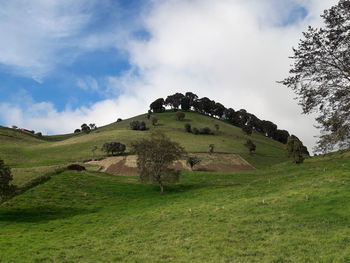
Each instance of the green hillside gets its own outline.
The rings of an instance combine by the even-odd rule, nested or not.
[[[244,135],[240,128],[231,125],[219,120],[193,112],[187,112],[185,121],[176,121],[174,112],[159,113],[155,115],[159,120],[158,125],[154,127],[144,114],[121,122],[108,125],[93,131],[89,134],[71,134],[56,136],[45,136],[41,138],[10,129],[6,128],[0,128],[0,156],[12,167],[31,167],[64,164],[81,160],[91,158],[92,154],[91,150],[94,145],[101,147],[106,141],[119,141],[129,146],[131,141],[143,136],[147,136],[154,130],[159,130],[163,131],[170,137],[185,147],[188,152],[208,152],[208,144],[215,144],[216,152],[236,153],[240,154],[254,166],[258,168],[281,162],[286,160],[285,153],[285,146],[282,144],[258,134],[254,134],[250,136],[257,145],[257,150],[255,155],[251,156],[247,154],[247,150],[243,145],[248,137]],[[202,128],[208,127],[215,131],[214,124],[220,125],[219,135],[195,135],[184,132],[184,123],[189,123],[194,127]],[[145,121],[150,129],[147,131],[131,131],[128,124],[133,120],[140,120]],[[97,151],[97,156],[104,156],[104,153]]]
[[[86,172],[65,172],[13,199],[0,207],[0,262],[220,262],[350,262],[350,231],[349,227],[350,221],[350,153],[344,153],[333,156],[313,158],[300,165],[285,163],[251,172],[231,173],[207,173],[199,172],[182,174],[182,180],[178,185],[167,187],[168,193],[161,195],[157,186],[139,184],[136,177],[114,176],[90,170]]]

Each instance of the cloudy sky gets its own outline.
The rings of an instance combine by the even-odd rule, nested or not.
[[[318,131],[314,128],[314,116],[301,115],[301,109],[290,90],[276,82],[287,76],[291,61],[288,57],[308,25],[319,26],[323,24],[320,15],[323,10],[335,4],[334,0],[99,0],[0,0],[0,125],[8,126],[15,125],[50,134],[71,132],[82,123],[95,123],[99,126],[115,121],[118,117],[125,118],[146,112],[151,101],[173,93],[191,91],[202,97],[206,96],[236,110],[243,108],[261,118],[275,122],[280,129],[286,129],[300,137],[309,147],[313,146]]]

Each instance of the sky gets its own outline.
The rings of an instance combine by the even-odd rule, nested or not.
[[[292,91],[277,82],[287,77],[291,63],[292,47],[296,47],[308,25],[316,27],[322,26],[320,15],[324,10],[335,4],[336,0],[118,0],[0,0],[0,125],[7,126],[15,125],[47,134],[70,133],[84,123],[95,123],[99,126],[147,112],[150,103],[156,99],[178,92],[190,91],[201,97],[208,97],[236,110],[244,109],[262,119],[273,121],[278,127],[296,135],[311,149],[314,145],[319,132],[315,127],[314,115],[303,115]]]

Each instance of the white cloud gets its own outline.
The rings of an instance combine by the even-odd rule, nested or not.
[[[294,95],[291,91],[275,82],[287,76],[291,62],[288,58],[291,54],[291,48],[296,45],[307,25],[320,25],[322,20],[318,17],[323,10],[334,4],[337,0],[286,0],[283,5],[280,0],[224,0],[220,1],[214,0],[154,0],[152,9],[144,15],[144,25],[152,37],[148,40],[128,40],[124,48],[128,52],[133,69],[121,76],[108,78],[109,92],[123,95],[114,100],[106,100],[87,108],[57,112],[52,104],[33,104],[34,109],[27,111],[5,104],[1,106],[2,112],[9,112],[7,123],[50,132],[65,132],[72,131],[78,123],[95,122],[99,125],[106,124],[120,117],[125,117],[146,111],[149,104],[154,99],[178,92],[192,91],[199,95],[208,97],[235,109],[244,108],[261,118],[273,121],[282,129],[286,129],[298,136],[310,147],[314,144],[313,136],[319,134],[313,127],[314,117],[301,115],[301,109],[293,99]],[[284,27],[279,23],[283,17],[287,16],[289,11],[298,6],[304,6],[308,11],[308,16],[300,21],[296,21]],[[74,28],[78,28],[90,18],[83,15],[76,21],[62,22],[63,25],[70,24],[70,30],[59,29],[55,34],[60,36],[74,34]],[[11,63],[21,65],[15,59],[22,60],[21,48],[19,54],[8,58]],[[32,65],[39,64],[45,56],[39,55],[33,59]],[[93,45],[103,45],[93,38]],[[40,112],[40,117],[35,116],[34,112]],[[46,107],[46,115],[41,109]],[[44,35],[53,30],[49,28]]]
[[[119,19],[122,12],[116,4],[112,4],[110,0],[36,0],[12,1],[2,1],[0,11],[0,30],[1,34],[0,43],[0,65],[4,65],[6,69],[19,75],[23,75],[34,79],[40,81],[59,64],[68,64],[74,61],[74,59],[82,53],[98,49],[116,47],[122,44],[121,39],[125,38],[125,31],[119,26],[120,22]],[[96,11],[104,12],[108,10],[116,13],[112,15],[116,18],[113,30],[109,27],[113,25],[101,25],[99,31],[93,31],[88,27],[95,22],[100,14]]]

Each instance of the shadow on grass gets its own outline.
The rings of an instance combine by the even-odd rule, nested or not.
[[[87,214],[96,212],[96,210],[81,209],[68,207],[42,207],[22,208],[0,207],[0,222],[26,222],[30,223],[45,222],[58,219],[63,219],[83,214]]]

